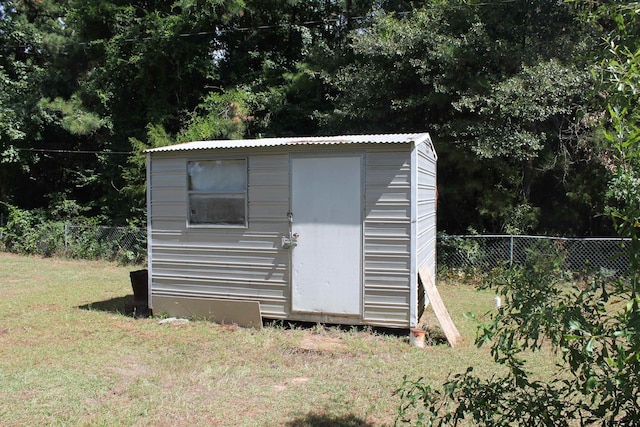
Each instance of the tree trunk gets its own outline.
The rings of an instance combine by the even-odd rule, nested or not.
[[[522,184],[522,193],[524,201],[527,202],[530,197],[530,193],[533,176],[533,162],[531,158],[529,158],[523,161]]]

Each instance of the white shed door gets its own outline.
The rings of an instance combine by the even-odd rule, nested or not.
[[[361,281],[362,259],[361,157],[357,156],[335,157],[292,158],[292,211],[293,217],[292,232],[298,234],[298,245],[292,249],[292,311],[313,312],[346,315],[356,315],[361,313],[362,289]]]

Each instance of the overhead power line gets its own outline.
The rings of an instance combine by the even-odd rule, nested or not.
[[[337,17],[318,20],[306,21],[298,23],[289,23],[265,24],[253,26],[241,27],[217,28],[213,30],[188,33],[169,34],[157,37],[127,38],[120,40],[127,43],[131,43],[139,41],[148,41],[157,38],[165,39],[194,37],[199,36],[216,35],[218,36],[227,33],[256,31],[280,28],[289,28],[298,26],[307,27],[317,27],[317,26],[358,21],[362,21],[374,18],[374,15],[362,16],[351,16],[341,15]],[[97,39],[92,41],[80,42],[69,42],[57,44],[58,47],[73,46],[89,46],[107,43],[111,39]],[[498,0],[498,1],[467,4],[468,7],[478,7],[495,6],[501,4],[508,4],[515,3],[519,0]],[[396,12],[389,12],[399,16],[404,16],[415,13],[416,9],[412,11]],[[462,8],[462,5],[451,5],[452,8]],[[12,48],[19,47],[27,47],[25,44],[18,46],[7,46]],[[56,45],[55,43],[48,43],[51,45]]]
[[[96,154],[119,155],[129,155],[137,153],[133,151],[105,151],[83,150],[78,150],[56,149],[49,149],[27,148],[15,148],[16,150],[21,151],[37,152],[48,153],[59,153],[82,154]]]
[[[147,41],[159,38],[161,39],[184,38],[200,36],[215,35],[217,36],[228,33],[256,31],[280,28],[303,27],[311,27],[346,22],[346,17],[342,18],[334,18],[312,21],[307,21],[299,23],[289,23],[269,24],[246,27],[240,27],[218,28],[214,30],[186,33],[170,34],[153,37],[148,36],[137,38],[130,37],[122,39],[121,42],[130,43],[141,41]],[[97,39],[84,42],[67,42],[58,44],[54,43],[43,43],[60,47],[73,46],[88,46],[105,44],[113,39]],[[372,17],[362,16],[349,17],[349,20],[354,21],[364,20]],[[26,45],[14,46],[9,47],[27,47]],[[409,12],[402,12],[403,15]]]

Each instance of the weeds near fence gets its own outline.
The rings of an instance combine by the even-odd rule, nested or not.
[[[118,227],[83,225],[75,225],[65,224],[65,256],[72,258],[87,259],[102,259],[113,260],[127,264],[141,264],[146,258],[146,229],[139,228],[134,226]]]
[[[146,258],[146,229],[133,226],[113,227],[96,224],[96,220],[79,216],[73,217],[74,222],[47,219],[43,212],[36,210],[30,211],[8,206],[9,211],[6,224],[0,228],[0,249],[10,252],[28,255],[40,255],[46,257],[56,256],[77,259],[100,260],[115,261],[122,264],[142,264]]]
[[[628,243],[628,239],[616,238],[572,238],[518,235],[451,235],[439,234],[438,239],[437,254],[438,274],[444,276],[454,273],[461,273],[474,277],[481,275],[494,269],[504,269],[514,266],[523,266],[532,252],[554,259],[567,276],[579,274],[587,270],[593,271],[605,277],[622,277],[629,273],[630,266],[628,257],[624,252],[624,245]]]

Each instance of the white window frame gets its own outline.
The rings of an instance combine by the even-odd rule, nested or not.
[[[248,228],[248,159],[245,157],[235,158],[226,158],[202,159],[188,160],[186,164],[187,194],[187,226],[191,228]],[[217,189],[199,190],[192,188],[191,169],[194,165],[212,163],[219,164],[226,162],[243,162],[244,168],[244,187],[241,189],[237,188],[229,190],[222,189]],[[243,198],[244,204],[244,221],[240,223],[210,222],[192,222],[192,196],[198,196],[216,198]]]

